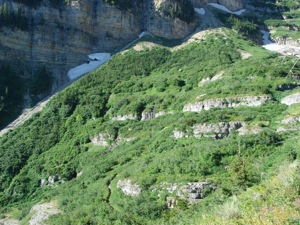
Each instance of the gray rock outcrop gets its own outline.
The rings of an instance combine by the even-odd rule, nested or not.
[[[60,181],[60,177],[56,175],[52,175],[48,177],[48,185],[52,185],[56,182]]]
[[[224,71],[222,71],[220,72],[214,76],[210,78],[211,77],[208,77],[204,79],[203,79],[198,83],[198,87],[200,87],[208,83],[216,81],[222,78],[223,74],[224,76]]]
[[[55,79],[54,86],[57,86],[67,81],[66,73],[70,67],[74,67],[86,61],[86,55],[95,52],[111,52],[134,39],[136,39],[141,30],[138,16],[126,11],[121,11],[114,7],[104,3],[100,0],[94,1],[83,0],[79,1],[73,1],[73,4],[60,8],[54,8],[45,2],[38,6],[33,8],[11,1],[5,1],[10,5],[12,10],[17,11],[18,7],[24,11],[24,15],[30,20],[29,25],[29,29],[25,30],[5,28],[1,29],[0,36],[0,60],[9,61],[14,61],[18,60],[23,64],[29,64],[34,69],[44,65],[54,75]]]
[[[300,93],[296,93],[291,95],[290,95],[283,98],[281,101],[282,104],[290,105],[298,103],[300,103]]]
[[[167,191],[168,193],[180,198],[185,199],[191,204],[195,203],[204,198],[210,193],[216,189],[211,183],[207,182],[191,182],[186,184],[180,183],[172,183],[163,182],[160,186],[155,188],[154,190],[159,192],[163,190]],[[176,204],[176,200],[174,197],[170,196],[167,199],[167,204],[169,208],[173,208]]]
[[[296,40],[290,37],[286,36],[280,36],[278,37],[272,37],[272,40],[277,43],[281,45],[289,45],[293,46],[300,47],[300,39],[296,39]]]
[[[236,121],[232,121],[230,122],[224,122],[208,124],[204,123],[205,124],[194,124],[191,128],[193,132],[192,136],[199,139],[204,137],[208,138],[221,139],[228,136],[231,132],[237,130],[240,135],[240,130],[247,124],[244,122]],[[176,129],[173,132],[173,137],[177,139],[184,138],[188,138],[189,136],[184,131],[180,131]]]
[[[151,120],[158,117],[162,116],[166,114],[172,114],[173,112],[162,111],[158,112],[153,111],[145,112],[146,111],[142,112],[141,119],[141,121],[144,121]]]
[[[3,219],[0,219],[0,225],[20,225],[20,221],[18,220],[7,218]]]
[[[226,137],[233,131],[238,129],[246,125],[244,122],[221,122],[217,124],[196,124],[192,126],[192,128],[194,135],[195,138],[208,137],[212,138],[219,139]]]
[[[0,61],[10,62],[14,62],[18,61],[18,68],[22,66],[23,76],[31,77],[31,71],[39,68],[44,65],[51,73],[54,77],[54,81],[53,90],[68,80],[66,74],[69,69],[85,62],[88,54],[96,52],[115,52],[119,50],[127,44],[138,38],[139,34],[143,31],[147,31],[157,36],[174,39],[179,39],[184,37],[194,30],[196,23],[187,23],[177,18],[173,19],[166,16],[161,15],[152,0],[142,1],[137,1],[137,4],[132,7],[135,9],[126,9],[120,10],[119,8],[106,3],[102,0],[85,0],[71,1],[69,5],[55,7],[45,0],[35,7],[30,7],[15,1],[5,0],[1,0],[0,5],[6,3],[15,14],[21,8],[24,17],[28,18],[28,27],[22,30],[17,28],[3,27],[0,28]]]
[[[238,130],[238,134],[242,136],[244,135],[257,134],[261,133],[263,130],[262,128],[255,126],[246,126],[248,125],[244,126],[239,129]]]
[[[62,213],[62,211],[58,209],[55,203],[54,202],[50,202],[50,203],[37,204],[31,208],[30,212],[32,215],[31,219],[29,221],[29,225],[38,225],[45,224],[45,221],[52,215]]]
[[[129,114],[125,115],[118,115],[110,118],[111,120],[116,121],[121,121],[130,120],[134,120],[138,118],[136,114]]]
[[[181,188],[181,192],[184,197],[189,200],[190,203],[193,203],[198,201],[204,198],[207,193],[205,193],[205,191],[210,192],[215,190],[216,188],[209,183],[207,182],[191,182],[193,183],[188,183],[188,185],[184,186]]]
[[[122,192],[126,195],[133,196],[137,196],[141,193],[142,189],[137,184],[133,184],[132,185],[131,180],[119,180],[117,184],[117,187],[122,190]]]
[[[173,137],[177,139],[184,138],[184,137],[188,137],[183,131],[175,130],[173,132]]]
[[[276,131],[278,133],[288,132],[293,131],[299,131],[300,129],[299,127],[278,127]]]
[[[107,133],[99,133],[99,134],[92,138],[91,141],[94,145],[106,147],[107,146],[109,146],[109,141],[112,140],[111,136]]]
[[[289,116],[285,118],[280,122],[283,124],[288,124],[300,122],[300,116]]]
[[[195,112],[199,112],[203,110],[208,110],[212,108],[225,108],[229,107],[250,106],[259,106],[272,99],[271,98],[270,96],[244,96],[242,97],[233,97],[223,98],[209,99],[193,103],[190,103],[184,106],[183,110],[184,112],[188,111]]]
[[[167,199],[167,207],[170,209],[174,208],[174,207],[176,204],[176,199],[173,197],[167,197],[166,201]]]

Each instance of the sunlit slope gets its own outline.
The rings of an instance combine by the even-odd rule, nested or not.
[[[291,106],[280,102],[283,98],[299,92],[297,77],[291,75],[290,71],[296,60],[291,57],[281,57],[237,36],[234,31],[225,30],[220,34],[212,34],[180,48],[153,47],[140,51],[130,50],[113,56],[110,61],[97,70],[84,77],[56,96],[50,101],[43,111],[35,116],[20,127],[1,137],[0,152],[1,211],[4,216],[13,211],[16,218],[27,222],[31,216],[29,210],[35,203],[56,201],[62,213],[54,216],[49,220],[50,224],[172,224],[181,220],[197,224],[203,214],[214,206],[225,203],[229,196],[243,193],[247,188],[258,185],[273,176],[273,172],[284,162],[291,162],[297,159],[299,143],[290,141],[299,134],[297,128],[299,115],[297,99]],[[176,190],[186,190],[185,186],[195,182],[199,185],[207,185],[201,191],[201,196],[193,202],[190,194],[178,194]],[[134,192],[123,191],[122,187],[129,182]],[[292,115],[296,119],[290,123],[282,122]],[[170,198],[174,199],[173,209],[167,208]],[[293,74],[299,73],[299,64],[293,68]],[[170,185],[175,191],[170,192]]]

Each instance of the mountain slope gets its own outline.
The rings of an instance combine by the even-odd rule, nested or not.
[[[270,178],[283,161],[291,162],[297,158],[299,141],[292,141],[299,133],[297,129],[299,113],[297,102],[290,106],[280,103],[283,98],[299,92],[297,81],[288,73],[296,60],[292,57],[282,58],[245,40],[229,29],[216,33],[212,32],[201,39],[177,48],[153,47],[140,51],[131,50],[115,55],[108,63],[80,80],[53,98],[42,111],[18,128],[4,135],[0,140],[1,199],[2,215],[14,211],[15,216],[25,222],[30,218],[29,210],[35,203],[57,201],[59,209],[64,213],[50,217],[49,224],[173,224],[177,221],[199,224],[204,212],[208,212],[212,205],[222,204],[230,196],[237,194]],[[291,116],[296,118],[293,123],[283,123]],[[300,71],[297,63],[293,72]],[[246,52],[249,58],[243,59]]]

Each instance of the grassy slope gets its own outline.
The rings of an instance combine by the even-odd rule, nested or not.
[[[113,57],[107,64],[78,81],[51,100],[45,109],[25,124],[0,139],[0,172],[1,194],[1,205],[3,214],[14,209],[15,216],[21,219],[25,217],[34,203],[42,201],[58,200],[60,208],[66,213],[52,217],[50,224],[154,224],[182,222],[199,223],[201,217],[216,205],[222,205],[230,196],[242,193],[248,187],[259,185],[271,177],[282,162],[292,161],[297,158],[299,142],[288,141],[299,133],[279,134],[271,131],[279,126],[278,120],[291,113],[291,109],[279,103],[280,99],[292,91],[281,92],[276,89],[279,84],[295,82],[286,75],[293,64],[293,58],[281,58],[239,37],[233,32],[226,30],[224,35],[212,35],[204,41],[194,43],[175,51],[159,48],[137,52],[131,50]],[[262,134],[241,137],[234,133],[227,138],[219,140],[187,138],[174,140],[172,133],[175,128],[189,132],[191,125],[198,123],[212,123],[241,120],[264,129]],[[208,181],[217,186],[217,190],[210,195],[199,204],[188,208],[184,202],[171,211],[166,208],[166,192],[160,196],[150,188],[159,186],[161,182],[186,183],[192,181]],[[274,100],[260,107],[241,107],[234,109],[215,109],[199,113],[182,113],[182,109],[185,104],[195,101],[196,97],[205,94],[205,98],[251,95],[270,95]],[[137,120],[111,121],[109,117],[134,113],[138,114],[151,109],[175,112],[149,121],[141,122]],[[135,139],[129,142],[121,142],[111,151],[107,151],[108,147],[96,147],[89,140],[100,132],[108,132],[113,139],[119,137]],[[118,181],[127,177],[142,187],[144,192],[138,197],[126,197],[116,186]],[[55,187],[47,186],[39,187],[39,180],[51,175],[58,175],[66,182]],[[198,88],[198,83],[204,78],[211,77],[224,70],[223,78]],[[243,168],[245,176],[239,177],[231,168],[242,160],[245,164]],[[241,60],[239,49],[253,54],[249,59]],[[212,224],[217,217],[213,211],[207,217]],[[82,176],[75,178],[81,170]],[[242,153],[238,157],[238,148]]]

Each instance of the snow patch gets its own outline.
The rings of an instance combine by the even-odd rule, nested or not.
[[[270,43],[272,44],[263,45],[264,48],[271,51],[275,51],[283,55],[290,56],[294,55],[292,56],[300,57],[300,47],[293,46],[289,45],[282,45],[275,43]]]
[[[89,61],[86,63],[78,66],[69,70],[67,74],[70,80],[73,80],[89,72],[90,72],[99,67],[103,64],[110,59],[110,53],[95,53],[93,54],[88,55],[88,56],[91,61]]]
[[[262,30],[261,31],[261,32],[263,35],[262,39],[263,37],[263,44],[266,45],[273,43],[269,38],[270,35],[268,31]]]
[[[232,12],[234,11],[231,11],[224,6],[220,5],[216,3],[208,3],[208,5],[210,5],[225,12],[237,15],[242,15],[246,10],[247,9],[242,9],[238,11]]]
[[[139,38],[141,38],[146,35],[146,32],[141,32],[143,33],[139,34]]]
[[[261,33],[263,34],[263,43],[264,45],[262,47],[270,51],[274,51],[279,53],[283,55],[289,56],[293,55],[294,56],[300,57],[300,47],[298,47],[290,45],[281,45],[277,43],[273,43],[269,38],[270,35],[269,32],[262,30],[261,29]]]
[[[195,12],[201,15],[205,15],[205,9],[203,8],[194,8]]]

